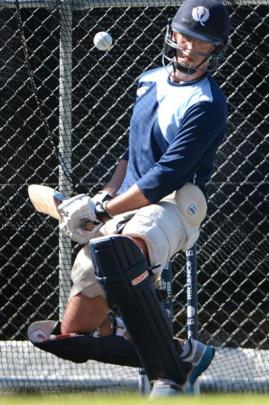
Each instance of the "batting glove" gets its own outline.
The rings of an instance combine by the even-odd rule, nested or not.
[[[82,245],[89,243],[89,241],[93,238],[97,237],[99,235],[97,235],[100,228],[103,224],[100,223],[99,225],[94,225],[94,228],[90,231],[88,231],[80,227],[81,228],[76,228],[73,232],[69,233],[65,233],[65,229],[62,231],[68,236],[75,242]],[[62,229],[61,227],[61,223],[60,225],[60,229]]]
[[[96,216],[95,211],[96,204],[92,201],[90,197],[84,194],[80,194],[69,199],[63,201],[58,207],[61,214],[61,218],[60,227],[64,234],[69,236],[73,240],[78,243],[83,244],[87,243],[96,233],[95,227],[100,224]]]

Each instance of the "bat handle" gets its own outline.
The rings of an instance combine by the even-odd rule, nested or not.
[[[53,194],[53,197],[55,202],[57,206],[61,204],[64,200],[65,199],[63,195],[63,194],[58,191],[55,190]]]

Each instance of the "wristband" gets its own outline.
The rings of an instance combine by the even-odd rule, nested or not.
[[[109,200],[105,201],[106,202],[96,204],[95,209],[95,214],[97,219],[101,222],[103,222],[104,219],[110,218],[110,219],[114,217],[107,211],[106,206]]]

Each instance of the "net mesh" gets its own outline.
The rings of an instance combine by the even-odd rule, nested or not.
[[[162,1],[87,1],[70,2],[1,2],[0,55],[0,127],[1,245],[0,266],[1,334],[0,387],[4,389],[38,387],[47,390],[57,387],[68,389],[101,387],[122,389],[136,383],[137,370],[110,367],[92,361],[82,368],[70,364],[40,353],[25,341],[27,327],[33,320],[57,318],[69,291],[69,270],[76,251],[64,240],[59,244],[57,222],[34,212],[27,197],[27,184],[35,183],[58,187],[68,194],[72,186],[74,191],[95,193],[107,181],[126,146],[129,121],[135,93],[135,80],[144,70],[161,64],[160,54],[167,20],[176,12],[177,2]],[[227,136],[218,153],[215,173],[208,189],[209,201],[208,214],[197,245],[199,324],[199,338],[219,348],[212,366],[201,378],[203,389],[268,391],[268,286],[268,106],[269,2],[226,1],[232,20],[231,44],[220,68],[214,75],[229,99],[229,127]],[[173,302],[175,332],[182,337],[186,334],[186,291],[185,256],[180,254],[173,259]],[[115,41],[109,52],[99,52],[93,45],[93,37],[97,31],[109,31]]]

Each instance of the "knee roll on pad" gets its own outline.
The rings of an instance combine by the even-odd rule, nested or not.
[[[166,313],[162,307],[151,282],[146,261],[142,252],[130,238],[124,236],[101,237],[91,240],[89,246],[91,250],[97,277],[106,291],[109,301],[119,308],[130,336],[143,366],[147,373],[150,380],[161,378],[170,379],[180,384],[185,382],[187,373],[186,366],[181,360],[173,342],[169,320]]]

